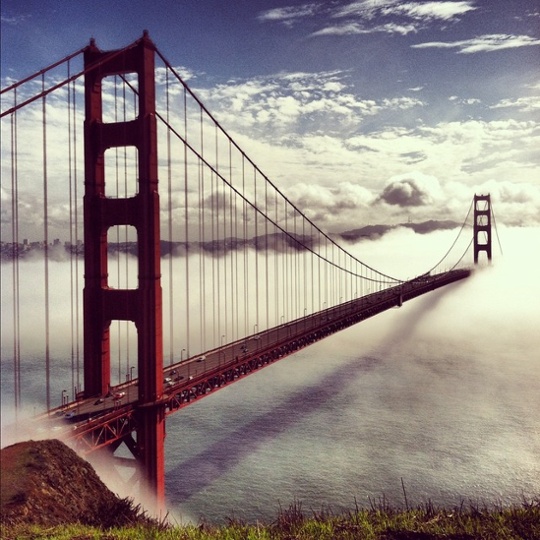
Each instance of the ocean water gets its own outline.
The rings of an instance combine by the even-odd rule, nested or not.
[[[166,491],[168,507],[176,519],[220,523],[233,516],[251,521],[273,521],[280,508],[300,500],[303,509],[342,511],[384,500],[395,506],[405,506],[404,488],[408,505],[431,503],[449,507],[465,504],[511,504],[540,495],[540,291],[532,261],[538,255],[519,251],[517,240],[504,260],[475,274],[472,278],[437,291],[348,329],[271,366],[168,418],[166,445]],[[534,234],[527,241],[538,241]]]
[[[540,495],[540,288],[537,271],[540,260],[540,231],[536,229],[515,229],[504,232],[505,256],[468,279],[404,304],[311,346],[166,418],[166,493],[169,515],[180,521],[221,523],[234,516],[250,521],[273,521],[281,508],[300,500],[305,511],[329,509],[338,512],[384,500],[395,506],[405,506],[404,487],[409,505],[431,503],[450,507],[471,501],[475,504],[509,504]],[[43,410],[43,357],[27,338],[23,344],[22,383],[27,414]],[[410,238],[397,235],[383,243],[361,244],[367,259],[382,270],[406,249],[411,255]],[[5,427],[15,420],[9,404],[13,401],[9,335],[6,330],[2,343],[2,446],[7,443]],[[65,350],[52,353],[51,397],[53,406],[60,403],[60,393],[71,385],[70,359]],[[411,275],[427,266],[419,254],[433,252],[433,245],[448,245],[447,238],[421,237],[408,261],[419,267],[410,269]],[[69,336],[69,308],[54,313],[51,335]],[[22,298],[29,315],[33,314],[32,299]],[[8,322],[11,311],[4,303],[1,318]],[[30,321],[37,343],[41,326]],[[105,473],[102,477],[107,483],[112,476]]]

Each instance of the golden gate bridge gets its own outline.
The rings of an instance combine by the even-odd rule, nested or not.
[[[115,458],[123,464],[136,465],[132,481],[147,482],[159,501],[164,497],[164,442],[166,416],[264,367],[334,333],[419,296],[470,276],[466,255],[472,250],[475,264],[481,255],[492,258],[491,226],[494,218],[489,195],[475,195],[455,241],[436,265],[412,279],[400,279],[379,271],[348,252],[335,237],[324,232],[259,169],[206,107],[145,33],[141,39],[120,50],[101,51],[92,40],[89,45],[23,80],[10,82],[2,91],[2,224],[3,306],[10,305],[8,317],[3,316],[2,360],[11,359],[11,390],[16,418],[36,394],[24,388],[29,375],[39,387],[45,411],[20,424],[45,427],[83,454],[125,446],[135,459]],[[457,249],[471,219],[473,228],[464,250]],[[66,278],[59,272],[60,264],[70,266]],[[38,338],[43,347],[36,353],[33,342]]]

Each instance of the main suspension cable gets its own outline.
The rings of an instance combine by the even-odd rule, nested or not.
[[[431,273],[434,269],[441,265],[441,264],[446,258],[452,250],[460,236],[466,224],[473,206],[473,202],[472,199],[466,216],[457,235],[452,244],[443,257],[431,268],[426,273]],[[459,259],[463,258],[463,256]]]
[[[282,193],[279,189],[257,166],[245,153],[225,130],[217,120],[206,108],[200,100],[183,80],[163,54],[155,47],[156,53],[164,63],[167,68],[171,71],[178,81],[196,102],[214,124],[233,145],[239,152],[264,179],[282,197],[290,207],[310,223],[312,223],[310,219],[293,203]],[[312,224],[329,242],[354,259],[356,258],[341,247],[325,233],[316,224]],[[362,265],[374,271],[393,282],[402,283],[403,280],[390,276],[379,271],[360,261]],[[235,189],[223,176],[218,174],[214,167],[209,163],[204,163],[210,168],[226,183],[233,189]],[[173,127],[166,124],[183,143],[187,144]],[[189,149],[198,157],[198,152],[190,145],[188,145]],[[165,119],[157,112],[156,116],[165,123]],[[258,208],[254,208],[257,212],[262,213]],[[290,238],[294,239],[293,236],[287,233]],[[246,201],[252,206],[252,202]],[[317,254],[308,248],[312,253]],[[296,238],[296,243],[300,244]],[[331,264],[331,261],[326,261]]]
[[[501,250],[501,257],[503,254],[502,246],[501,244],[498,232],[497,224],[496,223],[495,216],[492,205],[490,205],[491,212],[493,220],[495,227],[496,236],[498,241],[500,252]]]

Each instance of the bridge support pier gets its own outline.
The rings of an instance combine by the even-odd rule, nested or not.
[[[473,227],[474,241],[474,263],[478,265],[479,254],[481,251],[486,252],[488,260],[491,261],[492,257],[491,228],[491,212],[490,195],[474,195],[474,223]]]
[[[155,110],[154,61],[155,47],[146,34],[132,46],[118,51],[100,51],[92,41],[85,51],[85,179],[84,212],[85,269],[84,304],[84,365],[85,397],[105,395],[111,388],[109,328],[112,320],[134,321],[137,331],[138,398],[136,449],[129,448],[141,467],[145,481],[156,496],[159,505],[164,500],[164,456],[165,414],[160,401],[163,391],[162,295],[161,286],[158,177],[157,168],[157,134]],[[108,229],[114,226],[133,226],[137,234],[138,272],[138,287],[134,289],[114,289],[108,284],[107,239]],[[135,119],[122,122],[103,122],[102,80],[109,76],[122,76],[128,73],[137,74],[138,113]],[[122,198],[107,197],[105,191],[106,179],[104,154],[107,148],[135,147],[137,154],[137,167],[138,191],[134,196]]]

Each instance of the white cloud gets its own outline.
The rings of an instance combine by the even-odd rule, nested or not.
[[[492,109],[509,108],[514,108],[519,110],[522,112],[529,112],[536,111],[540,109],[540,96],[529,96],[512,99],[505,99],[491,106]]]
[[[31,17],[31,15],[27,14],[20,14],[12,16],[2,14],[0,17],[1,23],[14,26],[18,26],[20,24],[24,23],[27,19]]]
[[[529,36],[523,35],[493,34],[489,34],[470,39],[451,42],[430,42],[415,44],[410,47],[415,48],[457,48],[459,53],[465,54],[469,54],[481,52],[489,52],[513,48],[540,45],[540,40]]]
[[[337,9],[332,16],[337,17],[342,17],[359,16],[368,20],[374,18],[382,9],[386,9],[390,6],[397,4],[399,0],[361,0],[359,1],[351,2]]]
[[[356,130],[366,117],[386,111],[394,111],[410,109],[425,105],[421,100],[409,97],[398,97],[376,100],[362,99],[353,92],[349,85],[347,72],[334,71],[318,73],[285,73],[243,81],[237,80],[199,91],[203,100],[211,110],[218,112],[221,123],[235,130],[248,126],[259,132],[261,137],[274,138],[293,133],[316,133],[320,131],[343,132]]]
[[[535,99],[505,99],[492,106],[503,119],[489,121],[474,119],[426,124],[419,120],[406,125],[401,121],[430,105],[411,95],[382,96],[377,99],[365,99],[351,86],[348,72],[330,71],[319,73],[294,72],[234,81],[194,90],[238,144],[269,178],[301,208],[306,210],[321,227],[333,231],[346,230],[363,223],[400,222],[410,215],[418,221],[440,217],[458,220],[475,191],[506,182],[520,184],[523,190],[516,192],[509,186],[493,191],[499,200],[499,215],[502,222],[540,222],[538,188],[531,187],[538,182],[540,135],[538,121],[507,118],[513,111],[537,107]],[[52,97],[48,101],[49,180],[70,175],[66,147],[65,110]],[[37,104],[18,117],[21,142],[19,168],[21,179],[30,177],[30,170],[41,168],[41,133],[26,138],[26,127],[41,120],[41,107]],[[43,204],[38,181],[33,178],[33,190],[24,191],[22,182],[18,200],[29,209],[28,213],[39,215]],[[50,217],[57,224],[69,213],[66,192],[56,194],[51,185],[50,198],[60,201]],[[392,186],[385,199],[410,192],[402,201],[421,204],[373,204],[384,192],[385,187]],[[452,96],[451,101],[474,105],[477,99]],[[3,123],[3,143],[9,146],[9,124]],[[213,147],[210,143],[205,149],[205,156],[213,160]],[[77,142],[79,159],[83,156],[81,136]],[[11,177],[3,159],[3,177]]]
[[[476,98],[461,98],[457,96],[451,96],[447,99],[452,102],[461,104],[466,105],[474,105],[482,103],[480,99]]]
[[[402,25],[393,23],[389,23],[382,25],[378,25],[369,27],[363,26],[357,23],[352,22],[341,25],[337,25],[326,27],[311,34],[312,37],[328,35],[344,35],[367,34],[380,32],[393,34],[406,35],[417,30],[415,26],[411,24]]]
[[[475,9],[473,2],[467,1],[430,1],[426,2],[412,2],[400,3],[384,10],[396,14],[402,14],[411,18],[421,20],[439,20],[448,21]]]
[[[290,26],[292,25],[300,19],[311,16],[315,13],[317,6],[315,3],[309,3],[298,6],[290,6],[275,8],[261,12],[258,16],[258,20],[262,22],[280,22]]]
[[[426,2],[412,1],[403,3],[399,0],[360,0],[341,6],[324,2],[304,4],[299,6],[290,6],[268,10],[261,13],[258,18],[261,22],[270,22],[275,21],[283,23],[289,26],[306,18],[313,18],[317,15],[321,20],[342,19],[346,21],[340,24],[328,24],[312,33],[312,37],[335,35],[347,35],[366,34],[380,32],[403,35],[419,31],[425,24],[437,21],[447,22],[454,20],[467,13],[476,9],[472,1],[434,1]],[[377,18],[376,25],[370,24]]]
[[[403,2],[399,0],[364,0],[354,2],[337,9],[334,13],[334,17],[345,17],[358,16],[364,19],[370,20],[376,17],[385,16],[394,16],[399,15],[416,20],[439,20],[448,21],[456,18],[470,11],[477,9],[474,5],[474,1],[435,1],[421,2],[417,1]]]
[[[316,223],[323,222],[333,228],[337,225],[344,227],[343,215],[353,213],[365,208],[369,205],[374,203],[375,199],[373,193],[359,185],[348,182],[342,182],[331,186],[303,183],[294,184],[287,191],[288,195],[300,209],[306,209],[306,215]]]

